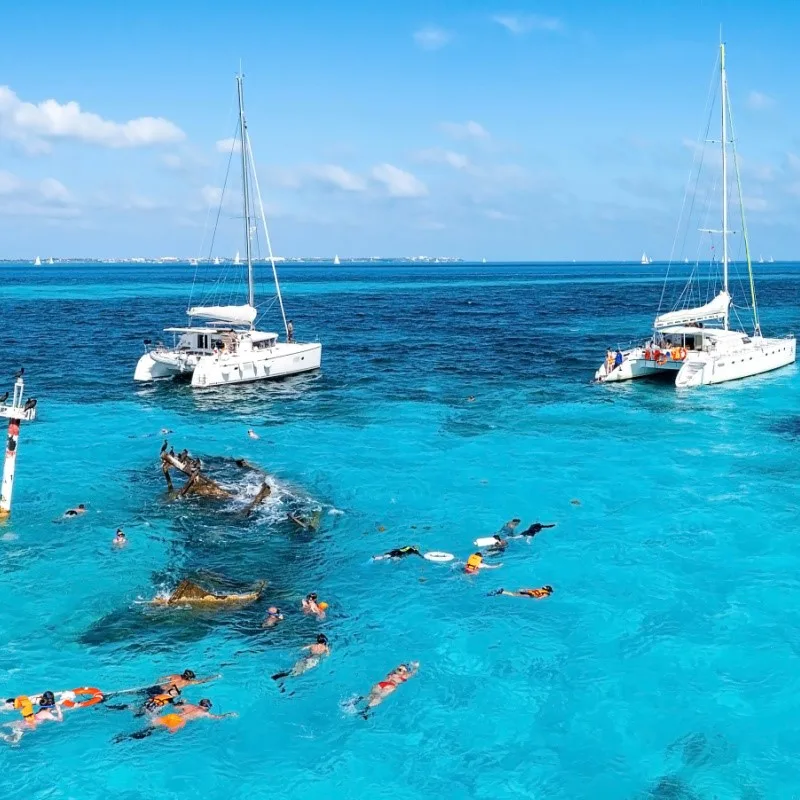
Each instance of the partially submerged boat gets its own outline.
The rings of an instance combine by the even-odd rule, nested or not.
[[[673,310],[656,315],[652,333],[644,344],[609,354],[595,374],[597,382],[616,382],[668,373],[674,376],[675,386],[680,388],[722,383],[764,373],[794,363],[796,356],[795,337],[771,338],[763,336],[760,324],[735,141],[728,92],[724,44],[720,44],[721,168],[722,174],[721,184],[716,185],[721,191],[721,231],[701,227],[701,232],[712,237],[708,284],[702,287],[698,260]],[[748,274],[748,292],[739,299],[752,313],[752,331],[731,327],[731,314],[737,315],[739,308],[733,301],[730,284],[729,236],[736,232],[729,229],[728,208],[728,193],[738,197],[742,221],[741,237]],[[729,188],[728,161],[729,145],[732,149],[735,180]],[[721,236],[722,262],[715,257],[714,235]],[[718,282],[720,266],[722,271],[721,286]],[[701,298],[707,302],[696,303]]]

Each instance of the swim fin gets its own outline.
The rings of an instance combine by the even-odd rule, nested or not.
[[[275,674],[271,676],[273,681],[274,680],[279,680],[287,677],[290,675],[290,671],[283,671],[285,672],[280,672]]]

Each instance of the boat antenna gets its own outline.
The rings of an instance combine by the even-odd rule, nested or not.
[[[255,307],[254,287],[250,231],[250,205],[248,175],[247,130],[244,112],[243,87],[243,75],[240,62],[240,70],[236,77],[239,103],[239,126],[241,150],[244,222],[246,255],[248,279],[248,302],[250,306]]]
[[[733,116],[729,98],[728,99],[728,112],[730,124],[732,150],[741,216],[743,238],[748,271],[754,328],[754,335],[761,336],[760,321],[758,311],[749,239],[746,220],[737,150]]]
[[[722,234],[723,256],[723,291],[729,295],[728,264],[728,192],[727,169],[727,81],[725,61],[725,43],[720,41],[720,75],[721,97],[721,137],[722,171]],[[724,329],[729,330],[729,303],[726,307],[724,319]]]
[[[273,252],[262,200],[257,174],[255,169],[253,169],[253,178],[260,215],[263,227],[276,290],[277,297],[283,323],[287,338],[289,334],[287,321]],[[247,149],[251,165],[255,163],[252,151],[249,134],[248,132],[245,137]]]

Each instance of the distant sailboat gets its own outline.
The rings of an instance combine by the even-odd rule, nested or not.
[[[217,257],[215,257],[213,262],[215,266],[220,264],[220,259]]]
[[[41,266],[41,260],[39,256],[35,257],[34,266]]]
[[[641,264],[644,265],[648,265],[652,263],[652,259],[648,257],[647,253],[643,252],[641,259]]]
[[[768,260],[768,263],[774,263],[774,260],[772,256],[770,256]]]
[[[235,255],[234,262],[234,264],[238,265],[241,263],[240,260],[240,254],[238,250]]]
[[[334,259],[333,264],[336,265],[340,265],[340,260],[337,253]]]
[[[688,257],[685,257],[684,260],[684,264],[688,264],[689,262]]]
[[[758,262],[759,264],[763,264],[764,262],[763,256],[759,256]]]
[[[52,257],[50,257],[47,262],[49,265],[53,265],[54,263],[54,261]]]
[[[483,265],[484,264],[487,263],[485,256],[482,260]]]

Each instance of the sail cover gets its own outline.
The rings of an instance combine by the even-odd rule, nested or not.
[[[658,316],[655,321],[655,328],[660,329],[672,326],[686,325],[697,322],[724,318],[726,314],[731,301],[730,295],[722,290],[712,301],[702,306],[673,311]]]
[[[248,304],[236,306],[203,306],[190,308],[187,313],[191,317],[197,317],[226,323],[234,325],[251,325],[257,316],[257,312],[255,308]]]

